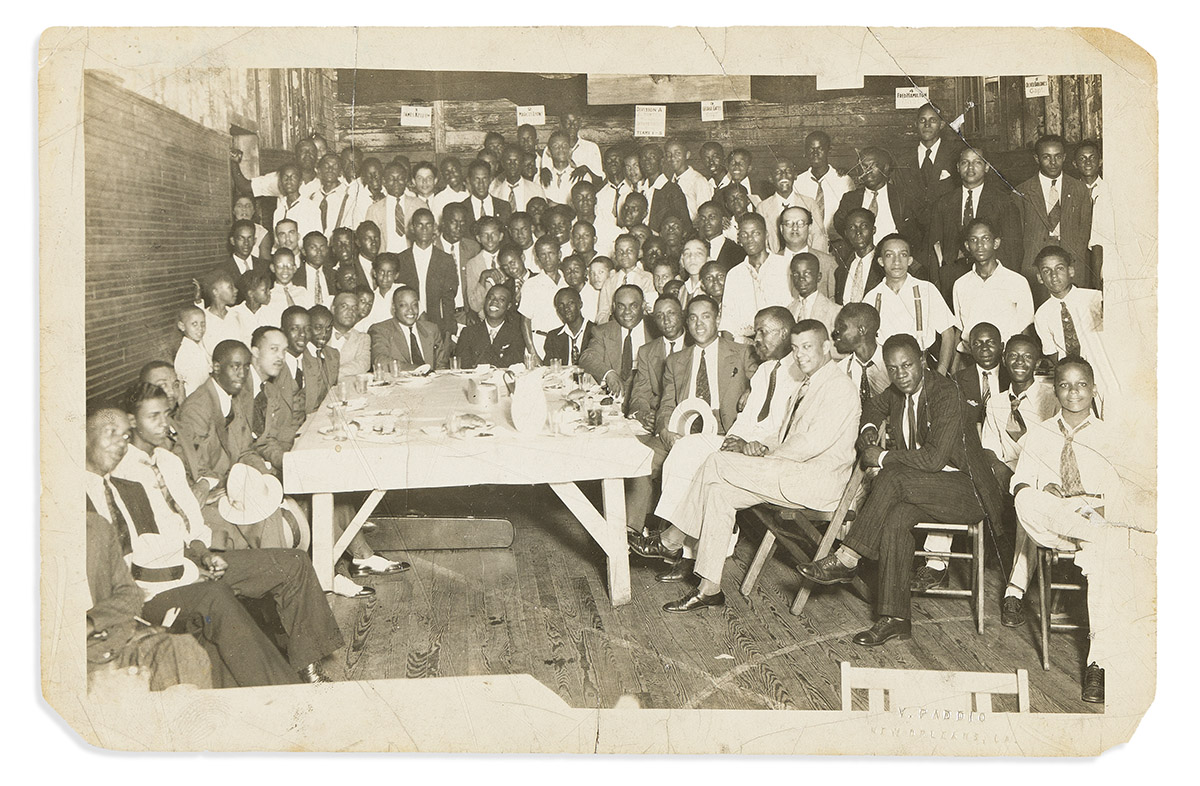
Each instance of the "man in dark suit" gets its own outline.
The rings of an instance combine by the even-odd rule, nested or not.
[[[455,312],[455,295],[458,290],[460,276],[458,267],[453,258],[434,243],[437,233],[437,225],[431,211],[419,208],[412,216],[410,227],[411,246],[398,255],[399,261],[398,282],[424,294],[426,310],[423,316],[438,327],[445,336],[452,336],[457,332]]]
[[[467,223],[466,232],[474,235],[476,222],[483,216],[493,216],[505,223],[512,211],[509,202],[494,198],[489,192],[492,180],[492,169],[486,162],[475,159],[468,168],[467,186],[469,194],[467,198],[458,203],[464,208],[464,217]]]
[[[235,220],[231,226],[229,240],[231,256],[221,262],[219,268],[229,271],[235,281],[239,279],[241,275],[250,270],[256,270],[270,274],[270,260],[255,256],[254,252],[256,232],[254,222],[250,220]]]
[[[329,308],[320,305],[311,307],[308,311],[310,320],[308,349],[319,362],[318,366],[323,376],[323,386],[326,391],[338,384],[340,373],[340,351],[328,345],[333,329],[333,314]]]
[[[280,384],[291,403],[296,422],[295,427],[298,431],[305,419],[319,408],[329,389],[330,385],[324,362],[316,357],[308,347],[311,320],[307,310],[301,306],[292,306],[284,310],[280,320],[280,327],[287,337],[287,346],[284,358],[285,364],[279,375]]]
[[[918,139],[915,147],[908,147],[897,157],[898,165],[896,175],[904,182],[907,192],[912,195],[915,203],[915,216],[922,235],[928,229],[930,209],[937,200],[954,189],[957,184],[956,165],[961,143],[956,135],[945,132],[946,124],[940,109],[930,102],[917,109],[915,124]]]
[[[578,365],[615,396],[625,395],[625,401],[628,406],[638,349],[650,340],[644,320],[644,295],[637,285],[627,284],[617,288],[613,296],[612,319],[593,330],[593,340],[582,352]]]
[[[337,273],[330,261],[329,245],[323,234],[313,231],[304,237],[302,242],[303,254],[303,262],[298,264],[290,283],[305,289],[308,293],[313,305],[329,305],[337,293]]]
[[[647,224],[655,233],[660,230],[663,220],[669,216],[676,216],[686,221],[691,221],[686,198],[681,188],[673,178],[664,173],[662,168],[663,154],[662,148],[655,144],[648,144],[643,146],[639,152],[639,164],[649,204]]]
[[[744,249],[724,234],[726,213],[718,200],[714,199],[704,203],[698,208],[695,226],[698,235],[709,244],[709,260],[719,262],[727,271],[745,259],[746,253]]]
[[[961,392],[953,381],[926,370],[920,346],[912,336],[898,333],[884,343],[884,360],[893,385],[870,400],[864,410],[857,448],[865,465],[882,467],[846,538],[834,553],[798,567],[804,577],[821,584],[850,583],[856,575],[860,558],[876,560],[879,566],[879,592],[876,602],[877,620],[873,627],[854,636],[854,643],[876,647],[894,638],[911,638],[911,579],[914,550],[913,526],[922,521],[961,523],[986,519],[999,522],[1002,507],[1000,491],[973,423],[969,420]],[[880,448],[880,430],[885,419],[894,438],[889,449]]]
[[[847,213],[845,222],[839,230],[851,252],[851,257],[846,264],[840,264],[835,272],[835,301],[842,305],[854,302],[861,302],[866,293],[875,288],[884,278],[883,268],[874,261],[875,251],[875,216],[866,208],[854,208]]]
[[[483,321],[466,326],[459,337],[455,349],[455,355],[459,360],[462,369],[470,369],[483,364],[504,368],[523,361],[525,348],[524,332],[521,325],[522,316],[511,312],[512,294],[508,287],[498,283],[490,288],[485,297]]]
[[[544,347],[545,363],[557,359],[565,366],[572,365],[579,365],[583,353],[592,342],[596,325],[582,316],[582,300],[578,292],[572,287],[566,286],[556,293],[554,299],[554,309],[563,324],[547,333]]]
[[[1009,187],[997,179],[986,177],[991,167],[977,149],[964,146],[959,155],[956,167],[962,184],[938,198],[931,207],[924,257],[931,281],[937,285],[948,302],[952,302],[953,283],[971,269],[972,261],[966,250],[964,228],[976,219],[986,220],[995,227],[1001,240],[1002,264],[1020,273],[1022,249],[1020,214]]]
[[[1076,260],[1087,261],[1090,244],[1093,205],[1088,188],[1079,180],[1063,173],[1065,142],[1059,135],[1045,135],[1038,139],[1034,152],[1040,172],[1017,188],[1024,246],[1021,271],[1030,282],[1035,304],[1039,305],[1047,299],[1048,291],[1041,282],[1034,264],[1037,254],[1048,245],[1063,246]],[[1078,264],[1075,284],[1087,288],[1092,286],[1090,265]]]
[[[881,237],[894,232],[902,233],[916,247],[920,246],[921,231],[917,219],[917,203],[902,181],[892,178],[893,160],[888,152],[880,148],[869,147],[862,150],[858,171],[858,178],[860,185],[844,194],[834,216],[834,228],[842,237],[846,237],[846,227],[851,211],[860,208],[865,208],[875,215],[876,234]]]
[[[657,337],[640,348],[637,355],[637,370],[634,375],[628,411],[630,416],[636,417],[649,431],[654,431],[662,389],[663,369],[668,356],[684,348],[686,339],[683,310],[678,300],[674,297],[663,295],[655,302],[652,317],[657,329]]]
[[[251,353],[240,341],[226,340],[218,344],[213,354],[213,372],[209,379],[184,400],[180,413],[180,439],[188,441],[190,448],[188,452],[195,462],[191,467],[194,482],[204,477],[213,479],[212,488],[222,488],[233,463],[244,462],[266,473],[267,467],[254,451],[249,408],[250,399],[239,395],[243,388]]]
[[[482,248],[479,242],[467,232],[466,210],[458,203],[451,203],[444,206],[440,220],[440,233],[437,245],[454,259],[459,278],[459,286],[455,298],[455,312],[457,321],[461,324],[467,324],[467,294],[471,282],[467,275],[467,266],[469,261],[479,254]]]
[[[437,326],[425,319],[420,319],[420,301],[416,290],[407,286],[396,288],[393,298],[393,318],[373,325],[367,330],[371,340],[372,367],[381,362],[388,366],[394,360],[399,361],[401,371],[409,371],[426,363],[433,369],[445,366],[449,351],[448,345]]]
[[[967,337],[967,348],[974,362],[964,366],[954,375],[964,397],[970,421],[981,425],[984,421],[988,400],[993,396],[997,396],[1009,387],[1008,372],[1001,363],[1003,343],[998,328],[988,322],[981,322],[974,326]]]

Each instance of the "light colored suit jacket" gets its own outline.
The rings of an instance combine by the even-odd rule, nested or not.
[[[841,308],[822,292],[818,290],[813,295],[814,301],[810,310],[809,318],[815,319],[825,325],[828,331],[832,333],[837,315]],[[789,310],[797,320],[801,319],[801,303],[798,297],[788,306]]]
[[[409,371],[420,365],[413,362],[411,348],[399,323],[394,318],[371,326],[368,331],[371,341],[371,361],[373,366],[379,362],[388,363],[394,359],[400,362],[401,371]],[[437,325],[423,319],[418,319],[414,326],[420,343],[424,362],[430,364],[433,369],[445,367],[448,348]]]
[[[180,407],[180,439],[189,441],[196,464],[191,469],[193,478],[216,477],[222,486],[232,465],[240,462],[250,464],[263,472],[267,471],[265,465],[254,452],[250,423],[252,396],[243,395],[233,396],[231,408],[232,420],[227,424],[221,410],[216,390],[216,381],[211,377],[189,396]]]
[[[717,398],[719,417],[719,433],[724,434],[734,423],[738,415],[737,404],[747,389],[754,370],[749,345],[736,342],[723,333],[718,338]],[[689,396],[693,355],[697,347],[689,346],[668,356],[664,364],[661,392],[655,424],[655,432],[661,436],[668,430],[667,426],[672,413],[679,402],[686,400]]]

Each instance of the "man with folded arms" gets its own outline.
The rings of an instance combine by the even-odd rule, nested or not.
[[[692,479],[688,489],[672,512],[660,505],[658,513],[673,524],[645,550],[665,559],[679,558],[689,538],[697,541],[694,573],[701,579],[698,587],[684,597],[663,607],[666,612],[681,613],[725,604],[720,582],[737,511],[765,502],[831,511],[837,504],[853,467],[855,430],[861,408],[852,383],[832,361],[832,346],[825,326],[814,320],[804,320],[792,326],[791,344],[797,366],[805,378],[788,404],[779,434],[743,444],[740,451],[722,450],[709,456]]]
[[[911,638],[911,578],[914,553],[913,527],[920,522],[972,523],[984,518],[1000,522],[1001,492],[980,443],[977,427],[967,413],[964,399],[955,382],[926,370],[920,345],[910,334],[896,334],[884,342],[884,361],[892,384],[887,390],[869,400],[864,410],[857,446],[866,467],[882,467],[845,540],[834,553],[798,567],[804,578],[825,585],[852,582],[863,557],[879,562],[879,593],[875,603],[878,619],[872,628],[854,635],[853,642],[863,646],[878,646],[894,638]],[[884,448],[880,446],[880,427],[886,419],[891,437]]]

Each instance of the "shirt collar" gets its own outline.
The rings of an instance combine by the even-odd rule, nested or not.
[[[214,387],[218,400],[219,406],[223,415],[228,416],[231,410],[232,404],[232,397],[219,385],[214,382]]]

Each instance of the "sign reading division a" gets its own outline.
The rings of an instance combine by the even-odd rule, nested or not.
[[[634,137],[665,137],[666,105],[639,105],[635,106],[635,124]]]
[[[404,105],[401,109],[401,120],[400,125],[403,127],[432,127],[432,107],[426,106]]]
[[[916,109],[929,102],[928,93],[928,87],[904,87],[895,89],[895,109]]]

